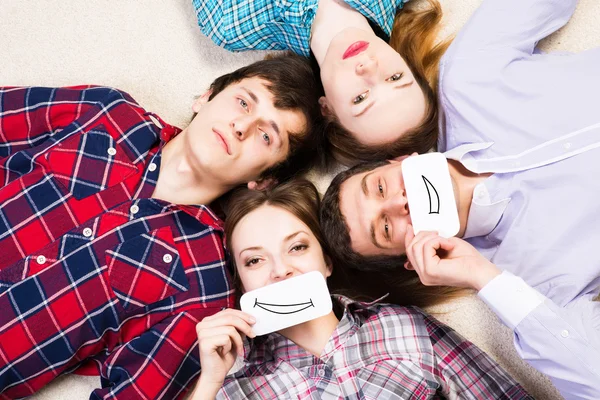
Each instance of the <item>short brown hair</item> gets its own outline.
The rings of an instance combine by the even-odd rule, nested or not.
[[[322,147],[324,119],[321,114],[318,102],[321,90],[308,60],[290,52],[276,55],[269,55],[263,60],[258,61],[215,79],[210,86],[211,93],[209,101],[230,85],[239,82],[244,79],[256,77],[265,80],[267,89],[274,95],[274,105],[277,109],[301,111],[306,120],[306,126],[303,131],[290,134],[289,141],[289,155],[284,161],[262,172],[261,177],[274,177],[279,181],[283,181],[295,175],[308,170],[316,161],[317,150]]]
[[[436,43],[437,34],[442,16],[442,8],[436,0],[428,0],[429,7],[423,8],[420,2],[411,2],[398,13],[394,22],[391,39],[389,43],[405,60],[424,94],[426,106],[425,116],[419,125],[392,142],[377,146],[370,146],[360,143],[351,132],[342,126],[335,116],[327,116],[325,128],[328,138],[328,150],[341,162],[347,164],[354,162],[384,160],[414,152],[421,153],[427,152],[436,146],[439,128],[438,121],[439,116],[437,90],[438,66],[441,58],[450,43],[448,40]]]
[[[403,305],[415,305],[421,307],[427,307],[441,303],[451,298],[465,294],[465,289],[440,286],[429,287],[422,284],[416,272],[404,269],[404,264],[407,259],[405,255],[397,256],[380,255],[368,256],[362,255],[353,250],[346,220],[340,209],[340,193],[343,183],[352,176],[386,165],[390,161],[376,161],[361,164],[340,173],[333,179],[323,199],[320,214],[321,229],[326,240],[326,248],[334,264],[338,266],[343,266],[346,270],[343,275],[349,280],[355,280],[359,279],[367,286],[373,286],[367,280],[377,279],[381,288],[387,288],[390,294],[386,301]]]

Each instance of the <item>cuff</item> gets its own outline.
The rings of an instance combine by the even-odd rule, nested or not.
[[[544,301],[545,297],[526,283],[520,278],[504,270],[502,273],[493,279],[479,291],[478,296],[497,314],[504,324],[508,326],[511,330],[515,329],[523,319]]]

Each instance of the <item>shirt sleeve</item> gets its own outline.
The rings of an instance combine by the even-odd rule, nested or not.
[[[452,329],[442,324],[430,316],[425,315],[426,326],[432,343],[434,355],[434,372],[441,386],[441,392],[448,398],[471,399],[533,399],[513,378],[488,355],[472,343],[462,337]]]
[[[487,284],[478,294],[514,333],[514,344],[520,356],[534,367],[549,377],[557,388],[566,399],[600,399],[600,390],[598,383],[600,379],[600,303],[591,299],[593,295],[583,296],[563,308],[558,306],[525,283],[522,279],[505,271]]]
[[[310,32],[318,5],[318,0],[296,1],[289,1],[283,2],[271,0],[193,0],[198,23],[202,32],[216,44],[230,51],[261,50],[291,50],[298,54],[308,57],[310,53]]]
[[[179,399],[193,387],[193,382],[200,373],[200,366],[195,327],[197,321],[187,313],[180,313],[161,322],[137,337],[119,347],[106,359],[101,368],[102,388],[93,391],[89,399],[133,399],[137,398],[158,399]],[[207,308],[202,310],[204,316],[212,314],[221,309]]]
[[[452,45],[455,56],[472,55],[477,51],[514,49],[532,55],[537,42],[551,34],[567,23],[576,8],[577,0],[485,0],[462,29]]]

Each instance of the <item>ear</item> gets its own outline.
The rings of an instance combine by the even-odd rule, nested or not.
[[[212,90],[208,90],[203,94],[195,100],[192,106],[192,110],[196,113],[199,112],[200,108],[205,104],[207,103],[209,98],[212,93]]]
[[[320,106],[321,114],[324,116],[329,116],[333,113],[332,112],[331,108],[327,99],[325,96],[321,96],[318,101]]]
[[[278,181],[274,178],[270,177],[268,178],[260,179],[256,181],[250,181],[247,185],[248,189],[253,190],[265,190],[271,188],[276,185],[277,185]]]

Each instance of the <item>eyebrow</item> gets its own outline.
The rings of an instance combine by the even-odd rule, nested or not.
[[[377,248],[381,249],[385,249],[377,240],[375,232],[375,226],[373,222],[371,222],[370,229],[370,236],[372,244],[376,246]]]
[[[367,178],[373,174],[373,172],[368,172],[370,173],[365,174],[361,180],[361,188],[363,193],[367,198],[369,195],[369,193],[367,185]]]
[[[284,241],[288,241],[295,237],[296,236],[302,233],[308,234],[307,233],[307,232],[306,232],[302,230],[295,232],[289,235],[284,238]]]
[[[370,230],[370,237],[372,244],[378,248],[383,249],[385,248],[377,241],[377,240],[375,232],[375,225],[373,221],[371,221],[370,227],[369,232]],[[369,193],[367,184],[367,180],[369,176],[373,174],[373,172],[364,175],[362,179],[361,180],[361,188],[363,193],[367,198],[369,195]]]
[[[262,246],[252,246],[254,247],[249,247],[242,250],[238,253],[238,257],[240,257],[245,251],[252,250],[258,250],[262,249]]]
[[[259,99],[254,92],[253,92],[245,87],[242,87],[242,91],[243,89],[253,101],[257,104],[261,103],[260,102]]]
[[[358,117],[364,114],[371,108],[372,108],[375,103],[375,100],[372,100],[367,106],[361,110],[358,114],[354,115],[354,117]],[[408,83],[395,86],[392,88],[393,90],[400,89],[411,86],[414,82],[415,81],[412,81]]]

